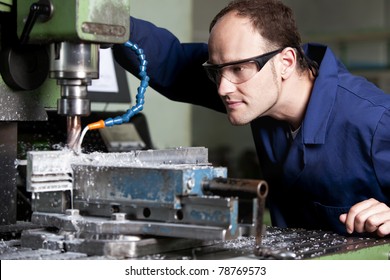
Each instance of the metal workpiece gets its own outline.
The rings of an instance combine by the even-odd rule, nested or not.
[[[123,154],[118,155],[122,157],[116,163],[123,161],[123,156],[131,162],[138,161],[143,164],[150,164],[158,166],[159,165],[166,164],[181,165],[183,164],[210,165],[208,158],[208,149],[203,147],[180,147],[176,148],[159,150],[144,150],[130,152],[130,156]],[[113,157],[117,158],[118,154],[116,155],[114,153]]]
[[[109,153],[105,153],[75,154],[72,150],[52,151],[32,151],[28,152],[27,157],[31,161],[28,161],[33,171],[42,172],[46,171],[60,170],[67,172],[72,170],[72,165],[99,167],[158,167],[162,166],[179,167],[185,165],[199,167],[204,166],[212,167],[208,160],[208,149],[203,147],[180,147],[176,148],[157,150],[134,150],[129,152]],[[226,168],[222,168],[214,167],[216,173],[221,176],[226,176]]]
[[[125,153],[111,153],[107,154],[97,153],[76,155],[72,150],[56,151],[32,151],[27,154],[27,191],[37,194],[47,192],[54,192],[73,191],[75,185],[77,189],[76,198],[81,199],[89,199],[87,204],[94,205],[93,201],[103,199],[103,194],[113,202],[111,208],[116,208],[116,202],[113,198],[131,199],[125,193],[131,183],[136,181],[129,176],[134,172],[146,175],[146,169],[160,177],[160,187],[166,179],[161,177],[165,174],[172,174],[182,173],[182,193],[193,193],[200,189],[200,182],[203,178],[199,178],[195,187],[195,177],[191,176],[196,173],[200,176],[205,173],[210,177],[227,176],[226,168],[212,168],[208,162],[208,153],[206,148],[173,148],[175,149],[135,151]],[[152,186],[153,195],[157,197],[170,196],[169,203],[175,202],[173,186],[165,196],[162,192],[166,186],[160,189],[156,186]],[[141,194],[133,194],[134,198],[146,192],[142,187],[136,186],[135,193],[138,189]],[[140,185],[144,186],[148,180],[138,175]],[[41,200],[34,199],[33,203],[37,205],[47,205]],[[117,194],[111,194],[116,188],[120,189]],[[104,209],[100,202],[96,209]],[[175,182],[176,186],[175,178],[171,177],[171,183]],[[135,168],[145,167],[144,171]],[[55,202],[60,206],[63,202]],[[79,179],[74,184],[75,177]],[[163,166],[172,170],[163,169]],[[96,183],[95,188],[90,187]],[[95,174],[100,178],[94,178]],[[125,182],[127,177],[129,182]]]
[[[104,153],[76,154],[72,150],[52,151],[32,151],[28,152],[27,157],[32,172],[42,173],[60,171],[64,173],[72,171],[72,165],[99,167],[141,167],[145,166],[152,167],[168,166],[172,167],[176,166],[180,167],[185,165],[198,167],[205,166],[211,166],[208,160],[208,149],[203,147],[179,147],[175,148],[156,150],[134,150],[129,152],[117,153]],[[222,168],[214,167],[215,171],[218,176],[226,176],[226,168]]]
[[[61,191],[73,190],[73,182],[71,164],[73,154],[69,151],[50,151],[48,152],[29,152],[27,156],[27,191],[34,193]]]

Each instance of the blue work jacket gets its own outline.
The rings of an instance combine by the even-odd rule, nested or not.
[[[296,137],[292,139],[289,124],[267,117],[261,117],[251,122],[253,136],[264,178],[268,183],[270,188],[268,198],[273,226],[330,230],[343,234],[347,233],[345,227],[339,220],[340,214],[347,213],[352,205],[372,197],[390,206],[390,96],[365,79],[352,75],[336,57],[328,47],[316,44],[306,44],[304,48],[306,55],[320,65],[319,75],[316,79],[304,119]],[[201,65],[208,59],[207,45],[203,43],[180,43],[176,37],[168,31],[143,20],[131,18],[131,41],[144,49],[148,65],[151,86],[170,99],[199,105],[223,112],[225,109],[217,93],[216,86],[208,80]],[[119,45],[114,47],[115,58],[124,68],[137,75],[139,62],[134,54],[128,48]]]

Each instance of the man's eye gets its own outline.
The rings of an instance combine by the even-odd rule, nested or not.
[[[244,65],[237,65],[233,67],[232,68],[232,72],[237,73],[239,73],[245,70],[245,69]]]

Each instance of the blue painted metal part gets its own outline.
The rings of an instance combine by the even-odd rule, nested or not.
[[[226,168],[215,168],[211,166],[198,166],[190,165],[186,166],[166,167],[159,166],[155,167],[109,167],[81,166],[74,168],[75,177],[77,178],[75,187],[80,196],[85,197],[97,198],[107,201],[113,201],[117,202],[130,200],[134,202],[155,203],[159,205],[175,209],[180,209],[180,205],[177,201],[177,196],[202,196],[202,182],[205,180],[210,180],[218,176],[227,176],[227,172]]]
[[[111,216],[110,210],[106,205],[116,205],[119,210],[125,213],[134,220],[143,220],[167,222],[182,224],[211,225],[225,228],[230,236],[238,235],[238,199],[232,198],[211,197],[204,194],[202,184],[217,177],[227,178],[227,168],[204,165],[185,164],[183,165],[163,165],[134,167],[130,166],[124,167],[77,165],[73,166],[75,189],[75,206],[83,213],[90,213],[99,216]],[[146,210],[149,215],[144,215]]]

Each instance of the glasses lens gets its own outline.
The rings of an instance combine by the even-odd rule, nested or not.
[[[244,63],[227,66],[222,68],[221,70],[222,74],[220,74],[231,82],[236,84],[243,83],[247,81],[253,77],[258,71],[258,69],[257,64],[253,61],[249,61],[251,62],[246,62]]]
[[[220,68],[209,66],[211,67],[205,66],[206,72],[210,80],[217,84],[219,84],[222,76],[231,82],[237,84],[245,82],[254,76],[258,71],[257,64],[253,61],[249,61],[251,62],[247,62],[239,64],[230,65]]]
[[[208,78],[214,83],[218,85],[221,79],[221,68],[219,68],[212,66],[205,66],[204,68],[206,71]]]

